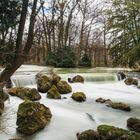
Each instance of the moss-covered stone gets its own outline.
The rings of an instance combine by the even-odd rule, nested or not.
[[[38,91],[34,88],[29,88],[25,87],[27,88],[23,87],[14,87],[16,88],[12,88],[8,90],[8,93],[13,96],[16,96],[20,98],[26,100],[24,99],[28,99],[32,101],[36,101],[41,99],[41,97]]]
[[[82,133],[77,133],[77,140],[100,140],[100,137],[98,133],[93,130],[85,130],[87,131],[83,131]]]
[[[70,85],[65,81],[59,81],[61,82],[57,83],[57,88],[61,95],[62,94],[66,94],[72,92],[72,89]]]
[[[130,77],[128,78],[123,82],[127,85],[136,85],[137,87],[138,83],[138,80]]]
[[[101,140],[124,140],[122,139],[127,140],[139,140],[140,138],[140,134],[136,133],[132,131],[130,131],[123,129],[112,126],[106,125],[102,125],[98,126],[97,130],[100,136],[101,136]]]
[[[129,118],[127,121],[127,127],[131,130],[137,132],[139,132],[140,134],[140,119],[136,118]]]
[[[83,83],[84,82],[84,78],[82,76],[78,75],[74,77],[73,76],[72,82],[79,82]]]
[[[53,74],[52,73],[50,77],[52,84],[57,85],[57,84],[61,79],[62,78],[58,75],[54,73]]]
[[[49,122],[52,116],[50,109],[42,104],[41,104],[38,102],[24,101],[26,102],[21,103],[19,106],[17,114],[17,120],[16,124],[18,125],[17,130],[22,133],[25,134],[29,135],[34,133],[39,130],[45,127]]]
[[[49,77],[45,75],[41,75],[39,76],[38,76],[36,80],[37,80],[37,85],[38,91],[42,93],[46,93],[51,87],[52,86],[51,81]]]
[[[61,95],[58,90],[56,86],[54,84],[49,91],[47,93],[47,97],[51,99],[61,99]]]
[[[81,102],[86,100],[86,95],[82,92],[76,92],[72,94],[72,98],[73,100]]]
[[[110,104],[106,106],[111,107],[112,107],[112,108],[126,111],[131,111],[131,109],[129,105],[119,102],[110,102]]]

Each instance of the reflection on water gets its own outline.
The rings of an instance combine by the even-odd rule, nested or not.
[[[135,117],[140,117],[140,90],[133,86],[126,86],[122,81],[118,81],[112,78],[112,77],[116,78],[116,75],[113,73],[94,73],[79,73],[84,76],[88,82],[82,83],[75,83],[71,84],[73,92],[80,91],[84,92],[88,98],[85,102],[81,103],[76,102],[71,99],[71,93],[66,95],[62,95],[63,97],[67,97],[67,99],[57,100],[48,99],[45,94],[41,94],[42,99],[39,101],[49,107],[51,111],[53,116],[51,122],[42,130],[38,132],[31,136],[27,136],[28,140],[69,140],[76,140],[76,133],[88,129],[96,129],[97,126],[101,124],[108,124],[124,128],[126,128],[126,120],[130,117],[134,116]],[[13,138],[20,135],[16,133],[16,113],[18,106],[18,104],[22,102],[22,100],[16,97],[11,97],[10,103],[6,102],[5,111],[3,115],[0,119],[0,139],[4,140],[8,140],[8,138]],[[95,100],[100,97],[107,99],[109,98],[113,101],[119,101],[127,103],[131,106],[132,110],[131,112],[126,112],[109,108],[104,104],[96,103]],[[34,72],[26,71],[26,70],[18,73],[18,75],[15,74],[13,77],[13,81],[19,81],[19,84],[24,85],[29,81],[34,78],[35,74],[38,70],[42,71],[40,67],[33,67],[27,68]],[[109,82],[105,83],[101,82],[94,82],[95,79],[101,81],[99,77],[105,77],[101,79],[105,79],[107,77],[111,77]],[[73,76],[78,73],[68,73],[66,74],[60,74],[64,80],[68,78],[68,77]],[[27,86],[32,87],[37,87],[33,80],[32,83],[28,82]],[[25,72],[31,73],[29,75],[25,75]],[[20,77],[19,73],[21,74],[24,73],[23,76]],[[28,78],[26,81],[22,80]],[[35,72],[34,68],[37,69]],[[25,67],[22,69],[26,69]],[[44,66],[43,69],[44,71]],[[113,81],[115,82],[110,82]]]

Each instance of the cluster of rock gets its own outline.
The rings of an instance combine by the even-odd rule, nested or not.
[[[47,93],[47,97],[53,99],[61,99],[61,94],[66,94],[72,92],[72,89],[70,85],[65,81],[61,80],[61,77],[55,74],[53,74],[49,76],[45,75],[41,75],[37,76],[36,81],[37,79],[37,87],[39,92],[43,93]]]
[[[110,107],[114,108],[112,109],[117,109],[127,111],[131,111],[131,110],[130,106],[124,103],[120,102],[113,102],[109,99],[98,98],[97,100],[96,98],[96,102],[104,103],[108,105],[105,106]]]
[[[34,88],[20,87],[14,87],[16,88],[12,88],[8,89],[8,93],[12,96],[16,96],[24,100],[27,99],[32,101],[36,101],[41,99],[41,97],[38,91]]]
[[[49,122],[52,116],[50,109],[42,104],[41,104],[38,102],[34,102],[27,100],[29,101],[25,101],[19,105],[19,106],[17,114],[17,121],[16,123],[18,127],[17,128],[18,131],[24,134],[29,135],[34,133],[39,130],[44,128]]]
[[[87,130],[80,133],[77,133],[77,140],[139,140],[140,138],[140,134],[136,132],[123,129],[112,126],[106,125],[100,125],[97,127],[97,131],[91,130]]]

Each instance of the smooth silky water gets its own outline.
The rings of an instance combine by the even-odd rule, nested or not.
[[[140,90],[133,86],[129,86],[125,85],[123,81],[118,81],[116,75],[114,71],[104,71],[100,69],[100,71],[88,69],[83,70],[73,69],[71,73],[69,69],[55,69],[65,81],[68,77],[72,77],[78,74],[82,75],[86,81],[85,83],[75,83],[71,84],[73,92],[80,91],[85,92],[87,99],[85,102],[79,103],[71,99],[71,94],[62,95],[63,97],[67,97],[67,99],[56,100],[52,99],[48,99],[45,94],[41,94],[42,98],[40,102],[49,107],[52,113],[52,118],[49,124],[45,128],[38,132],[32,135],[25,138],[29,140],[76,140],[76,133],[88,129],[96,129],[98,125],[103,124],[107,124],[112,125],[123,128],[126,128],[126,120],[130,117],[140,117]],[[3,114],[0,119],[0,139],[4,140],[8,140],[8,138],[12,138],[20,136],[25,137],[25,136],[21,135],[16,132],[16,114],[18,107],[19,103],[24,101],[16,97],[10,97],[10,102],[6,101],[5,106],[5,110]],[[28,66],[24,65],[13,75],[12,79],[14,86],[21,86],[36,87],[35,76],[38,72],[48,73],[50,68],[43,67],[37,66]],[[114,101],[123,102],[129,104],[133,110],[131,112],[127,112],[106,107],[105,104],[96,103],[95,100],[100,97],[113,100]]]

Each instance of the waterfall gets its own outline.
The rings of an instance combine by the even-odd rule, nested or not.
[[[36,84],[35,75],[14,75],[11,79],[14,87],[22,87],[34,85]]]

